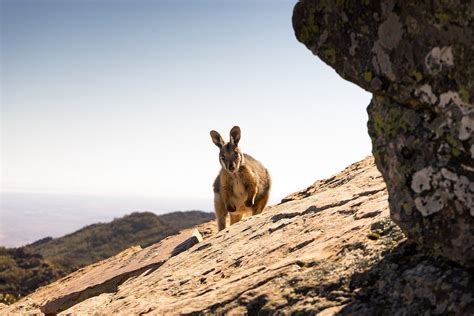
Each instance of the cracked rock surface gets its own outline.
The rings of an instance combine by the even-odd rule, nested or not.
[[[60,315],[109,315],[113,314],[132,315],[145,314],[168,315],[195,313],[200,314],[252,314],[278,311],[284,313],[360,315],[379,314],[419,314],[426,313],[451,314],[468,314],[474,312],[474,280],[469,270],[443,258],[439,258],[414,244],[407,242],[401,230],[390,220],[385,185],[372,157],[368,157],[330,178],[318,181],[310,187],[287,197],[282,204],[269,207],[260,215],[248,218],[218,233],[214,222],[197,226],[204,240],[186,251],[170,258],[160,266],[129,278],[112,291],[96,294],[63,311]],[[41,289],[12,306],[0,308],[0,314],[41,314],[40,305],[69,279],[75,278],[74,274]],[[111,263],[122,260],[118,256],[93,265],[105,271]],[[130,258],[130,254],[125,252],[121,255]],[[83,273],[91,270],[87,266]]]
[[[395,0],[373,1],[347,1],[301,0],[296,4],[293,15],[293,25],[297,39],[330,66],[342,77],[373,93],[373,97],[368,109],[369,118],[368,127],[376,163],[387,184],[391,217],[412,240],[468,267],[474,267],[474,9],[474,1],[407,1]]]

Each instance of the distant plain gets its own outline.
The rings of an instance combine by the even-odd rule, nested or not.
[[[9,247],[16,247],[31,243],[45,237],[59,237],[77,230],[87,225],[100,222],[108,222],[118,217],[134,212],[150,211],[158,215],[174,211],[197,210],[212,212],[212,199],[186,198],[166,198],[131,196],[111,196],[77,195],[30,193],[4,193],[0,194],[0,246]]]

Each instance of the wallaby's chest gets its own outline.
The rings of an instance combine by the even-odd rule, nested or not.
[[[234,204],[237,210],[235,211],[240,212],[244,212],[248,210],[245,206],[245,201],[247,197],[246,187],[243,181],[238,177],[236,177],[232,179],[232,194],[231,196],[232,204]]]
[[[242,180],[238,177],[232,179],[232,192],[234,197],[238,199],[239,198],[245,199],[246,197],[246,188]]]

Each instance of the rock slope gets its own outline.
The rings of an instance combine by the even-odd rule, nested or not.
[[[319,181],[310,187],[287,197],[282,204],[269,207],[263,214],[247,218],[217,234],[214,222],[197,227],[205,239],[188,250],[167,259],[159,267],[147,269],[120,281],[113,290],[93,293],[60,314],[158,314],[225,313],[238,314],[277,311],[284,313],[304,312],[311,314],[353,314],[384,313],[416,314],[421,312],[462,314],[474,312],[474,280],[468,270],[407,242],[399,229],[389,218],[386,187],[371,156],[326,180]],[[0,309],[0,313],[22,313],[39,314],[55,291],[66,287],[77,279],[74,274],[40,290],[14,305]],[[123,261],[122,254],[97,264],[103,271],[111,267],[111,261]]]
[[[474,267],[474,9],[474,1],[436,1],[372,0],[360,1],[300,0],[295,7],[293,15],[293,26],[298,40],[346,79],[373,93],[373,98],[368,108],[369,120],[368,126],[376,162],[383,175],[388,187],[391,216],[412,239],[463,265]]]
[[[18,297],[24,296],[31,293],[38,288],[48,284],[78,269],[117,254],[131,246],[138,245],[145,247],[152,245],[169,236],[175,235],[180,231],[208,221],[214,219],[214,214],[198,211],[186,211],[159,215],[149,212],[135,212],[107,223],[100,223],[89,225],[73,233],[57,238],[47,237],[25,246],[17,248],[6,248],[0,247],[0,302],[16,301]]]

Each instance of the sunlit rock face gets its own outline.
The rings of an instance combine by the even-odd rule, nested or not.
[[[369,118],[368,126],[377,165],[388,186],[391,217],[410,238],[465,266],[474,267],[474,18],[474,1],[343,1],[302,1],[296,4],[293,15],[293,25],[297,39],[330,66],[342,77],[373,93],[373,98],[368,108]]]

